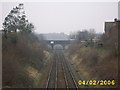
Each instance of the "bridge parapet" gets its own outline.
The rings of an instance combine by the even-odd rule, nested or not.
[[[55,45],[60,44],[63,48],[64,49],[67,44],[68,46],[71,42],[71,40],[45,40],[46,43],[50,45],[51,45],[52,49],[53,49]]]

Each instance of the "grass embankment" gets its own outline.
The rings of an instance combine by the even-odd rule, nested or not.
[[[10,35],[9,33],[7,40],[3,35],[2,52],[3,56],[2,57],[3,67],[2,71],[3,75],[3,79],[2,84],[3,82],[3,88],[8,87],[40,87],[37,85],[41,82],[38,80],[40,80],[42,75],[41,71],[44,65],[47,61],[46,61],[49,55],[49,52],[45,50],[45,48],[44,44],[40,41],[38,39],[34,34],[29,34],[27,35],[18,33],[16,34],[11,33]]]
[[[117,57],[114,52],[110,52],[111,50],[112,49],[108,50],[102,47],[99,48],[95,47],[81,47],[81,46],[77,44],[73,46],[71,46],[69,53],[70,58],[71,58],[74,65],[78,70],[80,75],[83,80],[115,80],[117,83],[118,77],[118,61]],[[109,86],[95,86],[98,87],[111,87]]]

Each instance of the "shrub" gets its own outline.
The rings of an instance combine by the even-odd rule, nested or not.
[[[3,76],[3,87],[9,86],[10,87],[30,87],[28,86],[34,87],[34,78],[30,77],[28,77],[28,75],[25,70],[26,66],[30,66],[35,69],[39,71],[42,69],[44,63],[43,58],[44,60],[44,55],[43,50],[45,50],[41,47],[43,47],[41,43],[41,42],[37,41],[39,40],[34,38],[36,38],[35,35],[28,35],[17,33],[17,35],[16,34],[12,35],[14,34],[9,34],[7,39],[3,37],[3,41],[2,45],[3,49],[2,51],[3,55],[2,59],[3,65],[3,72],[2,70]],[[17,37],[17,41],[15,45],[14,38],[15,40],[14,36],[18,36]],[[12,39],[12,43],[11,41]]]

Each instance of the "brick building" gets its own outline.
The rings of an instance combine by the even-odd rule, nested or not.
[[[114,19],[114,21],[112,22],[105,22],[105,34],[108,38],[109,37],[113,34],[116,33],[117,35],[118,31],[119,27],[120,29],[120,20]]]

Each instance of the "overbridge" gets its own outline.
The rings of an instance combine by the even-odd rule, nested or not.
[[[64,48],[62,49],[65,49],[65,46],[70,44],[71,42],[71,40],[45,40],[46,43],[52,47],[53,50],[54,48],[54,46],[59,44],[60,45]]]

